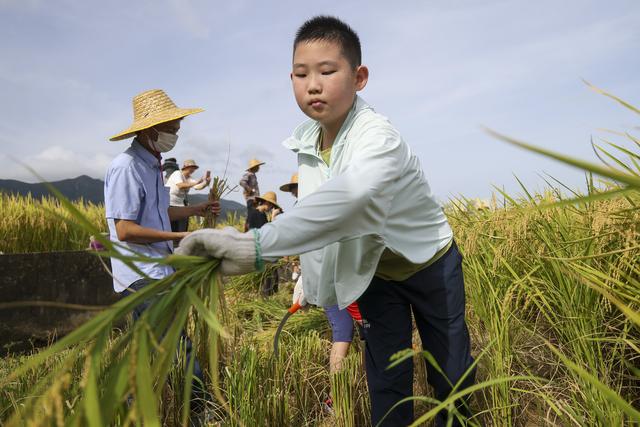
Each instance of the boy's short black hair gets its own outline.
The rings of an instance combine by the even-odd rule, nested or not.
[[[298,44],[302,42],[313,41],[324,41],[333,42],[339,44],[343,54],[354,69],[361,65],[361,47],[359,38],[355,31],[348,25],[336,17],[328,16],[316,16],[305,22],[297,31],[293,47],[294,53]]]

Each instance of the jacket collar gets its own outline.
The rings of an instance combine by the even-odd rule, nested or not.
[[[293,132],[292,136],[283,141],[283,146],[297,153],[316,155],[316,144],[320,130],[320,124],[314,120],[307,120],[297,127]],[[361,97],[357,96],[352,107],[335,139],[334,147],[344,144],[345,139],[354,123],[356,118],[361,112],[371,108]]]

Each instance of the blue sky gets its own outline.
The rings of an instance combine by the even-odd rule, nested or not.
[[[180,107],[203,107],[207,111],[184,120],[177,148],[170,153],[180,159],[193,158],[216,175],[221,174],[231,145],[229,179],[237,182],[250,157],[255,156],[267,162],[259,176],[263,192],[285,183],[295,168],[295,157],[279,145],[304,118],[295,103],[289,79],[292,38],[299,24],[318,13],[339,16],[358,30],[363,46],[363,62],[370,67],[370,82],[361,95],[379,112],[389,117],[421,160],[434,191],[443,200],[461,194],[471,197],[489,197],[493,184],[518,192],[514,173],[533,189],[543,187],[539,173],[546,172],[576,188],[584,181],[581,173],[494,140],[480,129],[483,125],[529,142],[591,160],[590,138],[609,137],[602,129],[637,132],[638,117],[585,87],[582,77],[636,105],[640,104],[640,3],[636,1],[431,1],[399,2],[379,1],[269,2],[249,1],[215,2],[203,0],[82,1],[0,0],[0,110],[1,178],[34,181],[30,173],[11,159],[18,158],[52,181],[84,174],[101,179],[110,160],[129,145],[128,141],[108,142],[108,137],[127,127],[132,120],[131,97],[146,89],[163,88]],[[287,195],[278,194],[286,207],[291,201]],[[230,198],[241,200],[239,192]]]

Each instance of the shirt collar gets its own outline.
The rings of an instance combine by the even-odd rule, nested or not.
[[[320,126],[318,122],[314,120],[308,120],[297,127],[294,131],[292,136],[283,141],[282,145],[295,152],[311,154],[316,154],[316,144],[320,130]],[[369,105],[360,97],[356,96],[354,103],[339,132],[334,143],[334,147],[344,143],[344,138],[351,128],[354,122],[355,117],[362,111],[366,109],[370,109]]]
[[[157,157],[150,152],[135,138],[134,139],[131,145],[131,148],[134,154],[145,162],[149,166],[153,168],[160,168],[161,157]]]

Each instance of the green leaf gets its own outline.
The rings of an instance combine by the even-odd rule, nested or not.
[[[640,422],[640,412],[634,408],[619,395],[604,384],[596,377],[572,361],[559,351],[554,345],[547,341],[546,342],[547,346],[557,357],[561,359],[563,363],[601,392],[607,400],[616,406],[630,417],[631,420],[635,422]]]
[[[640,177],[639,177],[610,168],[603,167],[597,164],[573,158],[569,156],[523,142],[506,136],[485,127],[486,132],[494,137],[503,141],[554,159],[577,168],[590,171],[594,173],[617,181],[628,185],[636,189],[640,189]]]
[[[149,354],[149,338],[147,332],[142,328],[136,337],[138,346],[136,369],[136,388],[135,397],[136,403],[142,417],[142,421],[145,426],[160,427],[160,421],[157,411],[157,404],[160,400],[160,396],[155,393],[153,387],[153,379],[151,374],[151,370]],[[136,321],[138,324],[146,320],[144,315]]]

